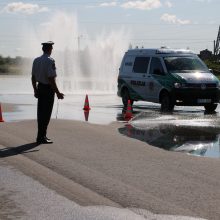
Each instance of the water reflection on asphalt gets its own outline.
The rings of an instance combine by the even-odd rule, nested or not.
[[[220,158],[220,147],[219,143],[220,131],[220,121],[215,114],[210,114],[210,115],[199,112],[189,112],[177,111],[171,114],[163,114],[158,111],[147,110],[144,112],[136,113],[133,119],[127,124],[123,127],[118,129],[120,133],[129,137],[137,139],[147,143],[147,144],[170,151],[183,152],[194,155],[198,156],[202,156]]]
[[[184,152],[195,155],[220,158],[220,149],[219,145],[220,129],[220,104],[214,114],[208,114],[205,112],[203,107],[175,107],[173,113],[163,114],[160,111],[160,105],[146,102],[135,102],[133,106],[133,114],[134,118],[126,126],[119,129],[120,133],[129,137],[138,139],[147,143],[153,146],[163,148],[167,150]],[[122,112],[123,106],[120,98],[115,95],[89,95],[89,98],[91,110],[86,112],[83,109],[85,95],[66,95],[64,100],[58,102],[56,99],[54,107],[52,118],[84,121],[97,124],[108,124],[117,120],[120,123],[127,123],[123,116]],[[36,119],[36,110],[37,100],[31,95],[26,95],[0,95],[0,103],[12,103],[16,104],[16,110],[13,112],[3,112],[3,117],[6,122],[10,122],[31,119]]]

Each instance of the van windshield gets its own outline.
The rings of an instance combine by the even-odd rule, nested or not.
[[[197,57],[191,56],[181,57],[177,57],[171,56],[173,57],[164,57],[164,61],[167,68],[168,72],[173,73],[180,73],[197,72],[209,72],[209,71],[205,64]]]

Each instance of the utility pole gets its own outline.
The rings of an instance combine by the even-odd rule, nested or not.
[[[219,27],[219,31],[218,32],[217,39],[218,40],[214,41],[214,55],[217,56],[219,54],[220,50],[220,25]]]

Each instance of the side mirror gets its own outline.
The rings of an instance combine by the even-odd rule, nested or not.
[[[208,70],[212,73],[213,73],[213,70],[211,69]]]

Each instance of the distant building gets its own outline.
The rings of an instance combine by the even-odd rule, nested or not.
[[[207,49],[200,51],[199,57],[203,60],[211,59],[213,56],[212,52]]]

